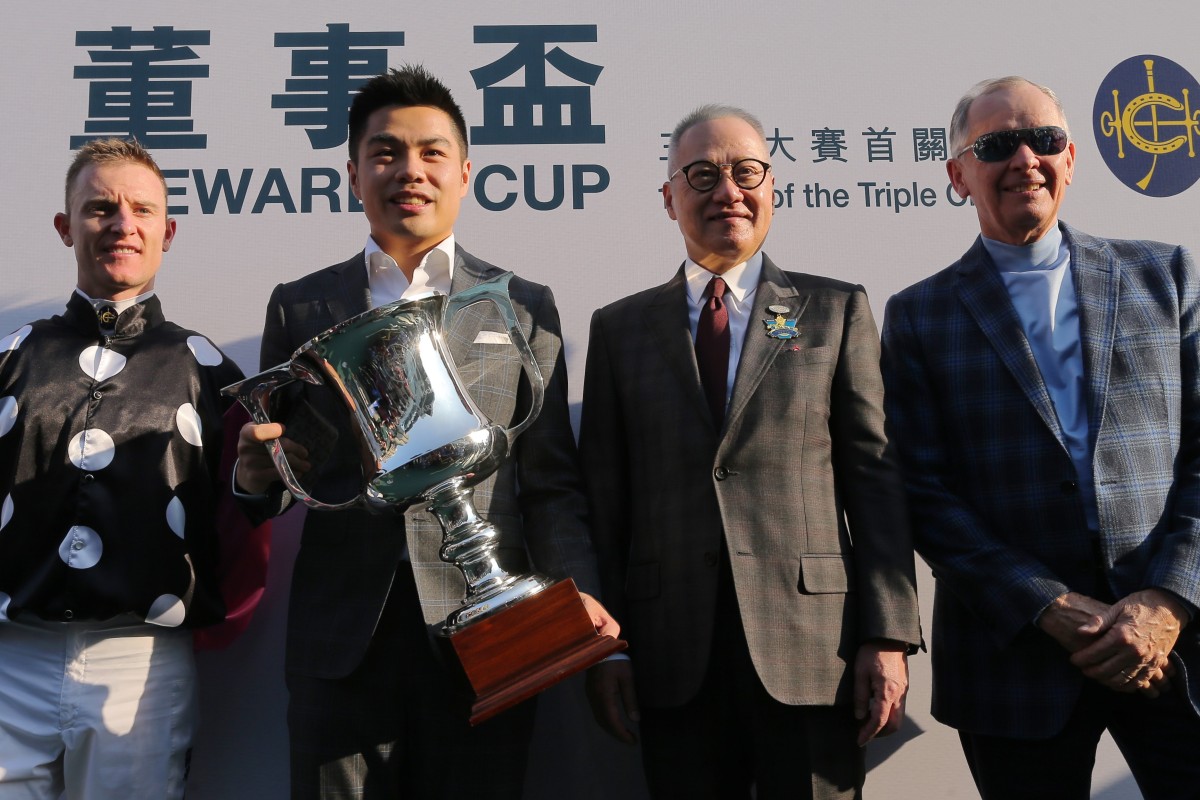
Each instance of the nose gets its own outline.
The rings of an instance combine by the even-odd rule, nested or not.
[[[135,218],[131,208],[120,207],[113,215],[112,220],[112,225],[114,229],[123,235],[131,234],[136,232]]]
[[[409,151],[397,157],[395,176],[398,181],[405,183],[413,182],[419,180],[423,177],[423,162],[418,152]]]
[[[723,203],[729,204],[739,202],[743,197],[743,190],[737,185],[732,176],[732,169],[722,167],[720,171],[718,182],[713,191],[714,198]]]
[[[1040,163],[1040,158],[1033,150],[1027,142],[1021,141],[1009,162],[1015,167],[1023,169],[1035,164]]]

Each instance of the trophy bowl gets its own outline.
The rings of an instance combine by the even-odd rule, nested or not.
[[[466,584],[464,604],[447,617],[442,633],[473,692],[472,725],[625,647],[625,642],[597,634],[572,580],[556,582],[537,574],[511,575],[496,559],[500,532],[477,513],[472,500],[473,487],[496,471],[511,451],[514,440],[539,414],[544,398],[544,380],[506,291],[511,272],[450,296],[430,294],[385,305],[342,321],[298,348],[289,361],[222,390],[246,406],[255,423],[283,422],[291,428],[292,420],[272,419],[274,393],[294,383],[322,388],[344,414],[308,425],[327,434],[319,439],[352,441],[361,472],[348,498],[319,499],[304,487],[290,466],[278,439],[266,445],[289,493],[318,512],[357,508],[383,512],[423,506],[437,518],[443,534],[439,556],[460,569]],[[491,302],[499,310],[532,389],[530,409],[521,422],[509,429],[491,422],[479,410],[463,386],[442,334],[458,311],[477,302]]]

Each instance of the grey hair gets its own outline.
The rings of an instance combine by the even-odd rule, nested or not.
[[[672,174],[676,169],[675,160],[680,140],[687,130],[702,123],[724,118],[737,118],[749,124],[763,141],[765,148],[766,140],[764,129],[759,119],[743,109],[734,106],[721,104],[706,104],[696,108],[679,121],[670,136],[668,148],[668,175]]]
[[[965,140],[968,133],[967,121],[971,107],[976,100],[983,96],[1021,85],[1033,86],[1053,101],[1062,122],[1062,126],[1070,137],[1070,132],[1062,104],[1057,95],[1048,87],[1038,84],[1023,77],[1015,75],[981,81],[966,92],[959,100],[952,115],[949,136],[950,155],[954,158],[969,146]]]

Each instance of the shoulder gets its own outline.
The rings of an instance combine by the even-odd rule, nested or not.
[[[611,302],[597,309],[593,315],[593,320],[602,321],[609,319],[616,319],[633,314],[641,314],[650,306],[669,297],[671,282],[645,289]]]
[[[0,338],[0,368],[6,376],[17,362],[30,358],[36,358],[48,338],[46,334],[62,327],[58,323],[59,317],[43,319],[23,324]]]
[[[549,286],[526,279],[512,270],[501,267],[474,256],[459,245],[456,245],[456,262],[455,269],[464,269],[473,273],[478,281],[484,281],[496,278],[506,273],[513,273],[508,285],[508,294],[519,316],[526,314],[538,320],[542,315],[557,315],[553,294]]]
[[[313,296],[322,297],[329,293],[331,286],[335,286],[342,281],[347,274],[351,274],[357,269],[366,283],[365,262],[363,252],[361,251],[345,261],[315,271],[294,280],[280,283],[272,294],[279,301],[300,299]]]
[[[1185,253],[1186,249],[1178,245],[1151,240],[1139,239],[1117,239],[1094,236],[1064,224],[1063,228],[1069,244],[1086,254],[1097,253],[1109,255],[1117,260],[1123,268],[1149,264],[1157,265],[1170,261],[1178,254]]]
[[[210,373],[216,376],[216,380],[231,383],[241,379],[242,375],[241,371],[234,361],[217,346],[211,338],[197,331],[185,328],[168,320],[153,329],[153,334],[181,351],[186,351],[201,371]]]
[[[968,258],[968,254],[935,273],[899,291],[889,300],[889,304],[895,303],[910,304],[919,304],[938,301],[948,294],[953,293],[961,278],[961,273],[964,261]]]
[[[849,295],[859,292],[866,292],[861,285],[825,276],[781,270],[779,273],[785,282],[798,292],[810,294],[815,293],[825,293],[835,295]]]

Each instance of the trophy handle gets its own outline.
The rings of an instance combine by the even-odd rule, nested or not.
[[[269,411],[271,396],[276,389],[298,380],[319,385],[324,383],[323,379],[300,361],[283,363],[242,381],[223,388],[221,394],[235,398],[247,409],[256,424],[272,424]],[[358,506],[362,495],[349,501],[336,504],[327,504],[312,497],[301,486],[285,456],[280,439],[276,438],[264,443],[287,489],[294,497],[313,509],[338,510]]]
[[[543,377],[527,339],[520,327],[508,291],[508,285],[513,276],[510,271],[500,276],[478,284],[448,297],[443,314],[443,330],[455,314],[465,307],[481,301],[490,301],[497,307],[507,325],[509,338],[517,348],[520,355],[524,371],[530,382],[532,391],[532,400],[529,412],[524,420],[514,427],[505,429],[509,449],[519,434],[529,427],[540,412],[544,401],[545,386]]]

